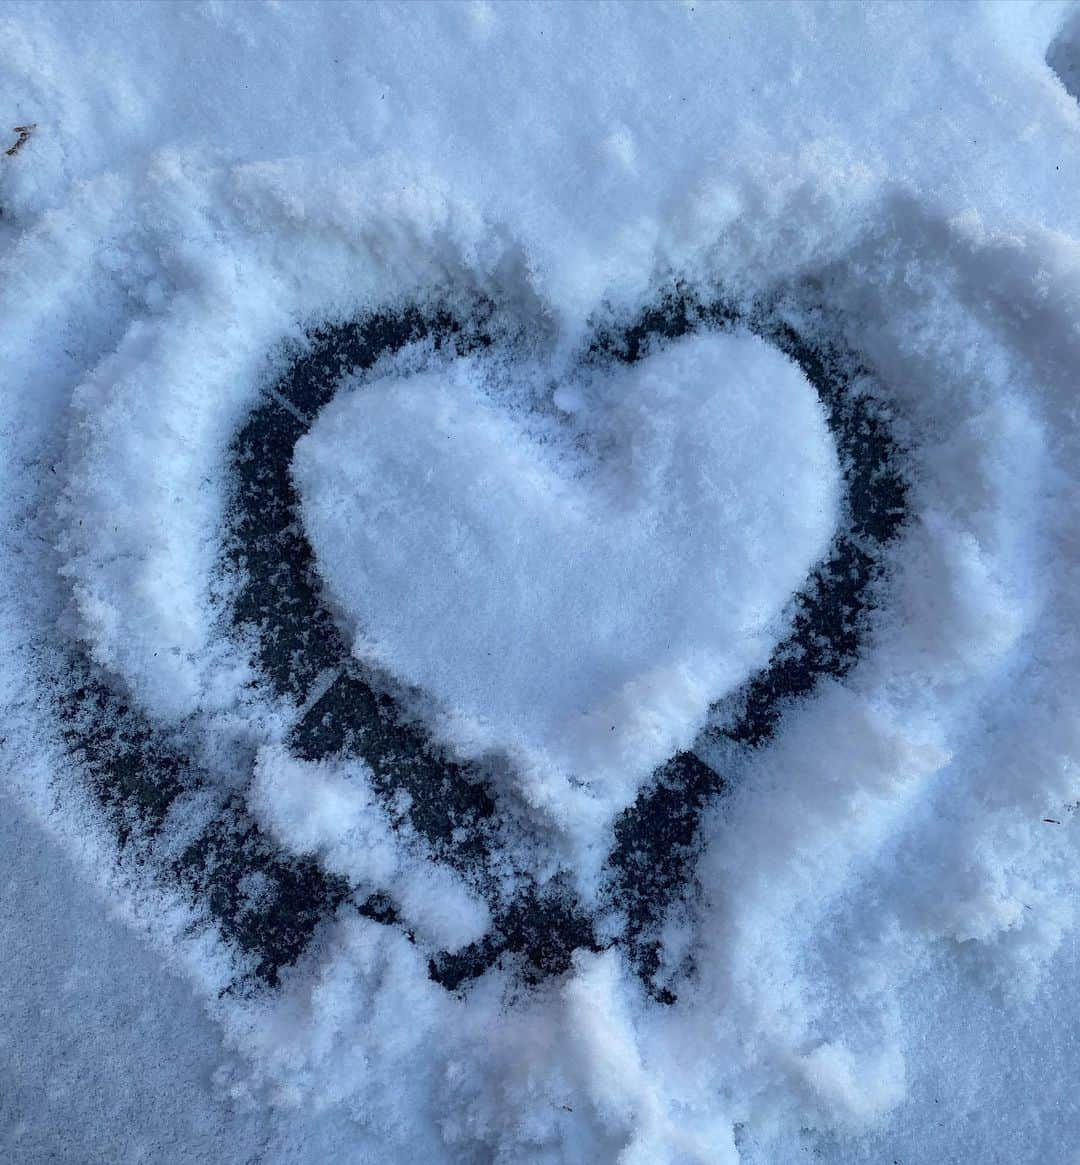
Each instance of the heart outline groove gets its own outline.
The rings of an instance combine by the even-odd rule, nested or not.
[[[496,803],[478,766],[446,757],[423,728],[405,720],[391,691],[353,658],[321,598],[312,550],[297,519],[298,503],[289,470],[293,448],[347,372],[361,372],[419,339],[455,357],[489,348],[494,305],[485,301],[464,320],[450,311],[409,308],[315,329],[306,351],[295,353],[286,372],[249,414],[232,443],[233,510],[222,550],[223,565],[243,578],[229,609],[236,633],[250,640],[263,683],[302,708],[286,744],[300,760],[359,757],[371,767],[375,791],[386,801],[404,789],[410,796],[409,823],[435,856],[482,888],[498,838]],[[787,706],[809,694],[822,676],[842,677],[856,661],[884,549],[899,533],[907,512],[900,446],[881,407],[851,386],[872,374],[841,341],[837,320],[827,327],[828,345],[806,338],[788,318],[792,305],[821,305],[821,288],[809,283],[760,299],[743,314],[722,298],[705,299],[679,285],[628,324],[597,327],[581,360],[596,364],[636,363],[652,339],[675,340],[698,330],[746,327],[795,361],[820,397],[843,471],[844,516],[825,557],[796,596],[790,629],[764,668],[723,701],[721,726],[704,730],[734,747],[759,748],[775,734]],[[154,874],[174,883],[207,913],[226,943],[243,953],[251,969],[228,990],[272,989],[306,949],[321,923],[345,903],[379,924],[402,925],[390,900],[378,890],[357,901],[347,881],[310,859],[282,854],[253,817],[240,791],[216,794],[195,839]],[[624,910],[625,926],[618,938],[641,981],[660,1003],[675,1002],[674,983],[661,975],[660,925],[672,906],[695,893],[691,871],[701,814],[727,787],[724,777],[687,749],[662,763],[617,820],[606,870],[606,898]],[[148,852],[173,805],[210,785],[178,739],[145,716],[72,648],[66,686],[58,698],[65,739],[115,830],[118,849]],[[602,950],[613,941],[597,933],[594,915],[559,878],[543,886],[530,880],[496,910],[485,937],[459,951],[432,954],[428,974],[449,991],[461,991],[496,963],[509,959],[527,986],[568,971],[575,949]],[[252,905],[242,887],[255,874],[274,887],[263,905]]]

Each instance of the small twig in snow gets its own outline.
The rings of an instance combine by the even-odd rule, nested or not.
[[[14,156],[29,138],[36,127],[36,123],[26,125],[13,127],[13,132],[19,135],[16,141],[11,147],[4,151],[6,156]]]

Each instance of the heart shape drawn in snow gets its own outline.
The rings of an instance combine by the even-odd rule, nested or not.
[[[296,447],[293,469],[305,522],[328,596],[349,630],[355,653],[430,696],[432,728],[462,753],[509,753],[521,792],[572,832],[592,834],[628,803],[655,766],[691,743],[711,704],[765,663],[779,635],[781,612],[828,544],[840,504],[840,472],[817,394],[795,364],[752,334],[708,333],[684,338],[628,367],[578,378],[549,396],[546,415],[511,405],[482,361],[461,359],[438,371],[381,379],[338,394]]]

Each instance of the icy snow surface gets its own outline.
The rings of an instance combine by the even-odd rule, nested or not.
[[[1080,1150],[1077,926],[1080,631],[1080,117],[1075,4],[735,5],[8,4],[0,10],[0,284],[0,663],[4,977],[0,1140],[7,1160],[516,1162],[1073,1161]]]

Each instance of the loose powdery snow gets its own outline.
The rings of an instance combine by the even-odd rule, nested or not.
[[[3,390],[0,394],[0,675],[6,784],[200,993],[235,1053],[216,1079],[225,1096],[306,1112],[335,1108],[384,1142],[386,1159],[676,1163],[782,1159],[808,1127],[838,1159],[920,1089],[917,1043],[931,1005],[906,985],[929,968],[1021,1011],[1075,920],[1080,731],[1072,704],[1080,667],[1076,397],[1080,359],[1080,113],[1074,95],[1075,10],[1063,5],[809,6],[25,6],[0,13],[0,109],[34,133],[0,168]],[[428,978],[433,951],[473,942],[491,923],[479,888],[427,851],[357,762],[304,762],[287,748],[298,710],[264,692],[248,645],[225,633],[222,563],[232,437],[308,327],[416,304],[468,313],[493,302],[491,349],[467,358],[418,346],[330,403],[298,447],[294,472],[327,596],[363,659],[424,690],[415,707],[459,751],[511,754],[499,790],[508,846],[562,833],[546,860],[595,898],[613,941],[623,925],[599,870],[613,817],[670,751],[692,743],[730,787],[703,821],[693,896],[665,921],[661,955],[678,1002],[653,1002],[615,942],[534,989],[498,965],[457,995]],[[159,869],[121,861],[55,718],[73,644],[248,808],[282,847],[394,902],[398,926],[339,911],[274,991],[234,992],[235,955]],[[759,339],[704,331],[619,370],[579,359],[598,323],[632,321],[671,287],[747,307],[787,285],[802,288],[782,310],[806,341],[836,331],[863,364],[844,375],[886,409],[905,454],[909,518],[890,555],[857,667],[786,711],[774,739],[756,750],[696,735],[710,704],[760,664],[785,628],[784,604],[845,518],[824,418],[802,374]],[[1004,1118],[975,1158],[1030,1159]],[[164,846],[184,847],[199,798],[180,799],[165,823]],[[966,1159],[936,1118],[922,1143],[925,1159]]]

